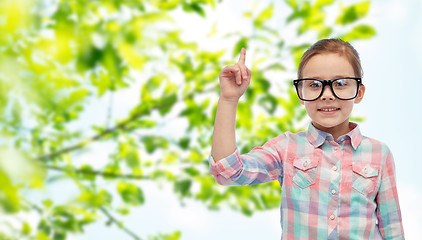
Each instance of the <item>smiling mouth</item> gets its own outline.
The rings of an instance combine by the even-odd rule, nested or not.
[[[318,111],[329,112],[340,110],[340,108],[321,108],[323,109],[318,109]]]

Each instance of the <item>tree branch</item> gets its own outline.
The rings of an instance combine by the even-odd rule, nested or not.
[[[108,210],[103,207],[100,207],[99,210],[107,216],[109,222],[116,224],[117,227],[131,236],[136,240],[142,240],[142,239],[130,230],[126,228],[113,216],[108,212]],[[25,200],[24,202],[34,209],[41,215],[42,215],[43,210],[35,204],[32,203],[25,199],[24,199]]]
[[[166,107],[161,104],[159,104],[151,108],[143,110],[129,118],[123,121],[115,126],[111,128],[108,128],[96,135],[95,135],[72,146],[67,147],[55,152],[42,156],[36,158],[37,160],[42,161],[59,156],[66,153],[82,148],[88,144],[95,141],[100,139],[112,133],[117,130],[122,129],[123,129],[131,122],[135,120],[144,115],[148,114],[150,110],[158,109],[164,107]]]
[[[159,103],[149,108],[145,108],[113,127],[105,129],[104,131],[99,133],[80,142],[72,146],[66,147],[62,149],[52,153],[37,157],[36,159],[40,161],[44,161],[61,155],[75,150],[80,149],[92,142],[96,141],[120,129],[125,129],[126,126],[133,121],[143,116],[148,114],[152,110],[157,110],[163,108],[168,107],[168,104]],[[177,100],[174,104],[183,100],[191,98],[196,94],[191,93],[182,98]],[[200,93],[208,93],[213,91],[213,89],[209,89],[207,90]]]
[[[119,228],[131,236],[136,240],[140,240],[142,239],[133,232],[125,227],[113,216],[108,212],[108,210],[103,207],[98,208],[107,216],[109,221],[113,223]]]

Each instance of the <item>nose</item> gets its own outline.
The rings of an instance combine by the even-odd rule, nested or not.
[[[323,90],[323,92],[320,98],[322,100],[334,100],[335,98],[335,97],[330,87],[331,86],[325,86]]]

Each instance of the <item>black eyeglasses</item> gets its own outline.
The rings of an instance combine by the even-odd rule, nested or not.
[[[362,82],[361,78],[353,77],[344,77],[330,80],[323,80],[312,78],[307,78],[294,80],[293,83],[296,89],[299,98],[304,101],[312,101],[316,100],[321,97],[326,85],[329,85],[335,97],[341,100],[350,100],[356,98],[358,93],[359,87]]]

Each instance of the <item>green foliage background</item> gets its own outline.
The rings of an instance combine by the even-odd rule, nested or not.
[[[242,47],[247,48],[249,65],[253,73],[252,83],[238,106],[238,146],[243,153],[286,131],[296,132],[305,128],[306,114],[290,84],[288,75],[293,77],[302,54],[317,38],[338,37],[348,41],[367,39],[375,35],[375,29],[364,22],[370,7],[370,1],[347,3],[334,0],[297,0],[248,2],[242,18],[250,32],[240,30],[224,34],[219,30],[224,23],[216,21],[206,37],[216,42],[216,46],[208,46],[182,37],[188,28],[179,24],[179,16],[210,19],[219,7],[228,2],[209,0],[155,0],[95,1],[65,0],[2,0],[0,7],[0,212],[12,221],[1,222],[0,239],[65,239],[70,234],[82,234],[88,225],[102,219],[108,219],[106,227],[116,227],[134,239],[181,239],[183,234],[179,231],[151,236],[127,228],[119,217],[130,214],[132,209],[142,205],[149,199],[144,193],[140,183],[147,181],[173,186],[174,192],[180,199],[195,199],[213,211],[225,205],[250,217],[254,212],[280,207],[280,192],[278,182],[244,187],[220,187],[208,172],[208,158],[219,90],[218,75],[223,66],[235,63]],[[55,196],[42,196],[43,188],[69,180],[78,190],[77,195],[61,196],[67,198],[66,202],[58,201]],[[106,151],[108,158],[98,158],[91,154],[94,148]],[[39,219],[35,223],[18,216],[36,213]],[[327,16],[326,8],[335,8],[337,16]],[[127,96],[134,88],[137,92],[135,101]],[[162,130],[175,127],[174,123],[183,123],[171,133]],[[281,10],[290,14],[281,21],[278,17]],[[115,111],[123,112],[122,116],[113,115]],[[103,118],[97,116],[101,113],[106,113]],[[282,29],[290,29],[288,35]]]

